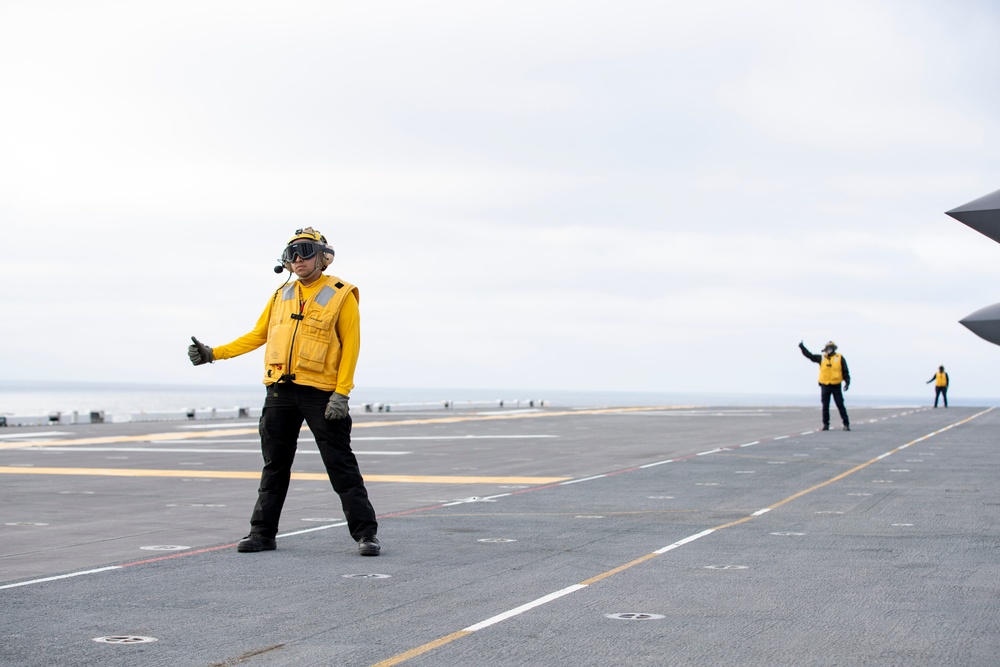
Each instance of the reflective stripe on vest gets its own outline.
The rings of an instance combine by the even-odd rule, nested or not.
[[[335,289],[328,285],[325,285],[313,299],[316,303],[325,308],[336,293]]]
[[[832,385],[839,384],[843,381],[841,355],[837,354],[833,354],[828,357],[823,355],[820,362],[819,383],[825,385]]]
[[[336,289],[326,284],[313,299],[320,306],[325,308],[336,293]],[[291,284],[282,288],[282,300],[285,301],[293,299],[297,297],[297,288],[295,284]]]

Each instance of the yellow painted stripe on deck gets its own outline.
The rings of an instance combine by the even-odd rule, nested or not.
[[[392,667],[406,661],[473,633],[469,631],[461,630],[405,652],[388,659],[375,664],[371,667]]]
[[[131,442],[154,442],[164,440],[174,440],[219,437],[254,434],[259,433],[257,428],[251,429],[225,429],[197,432],[187,432],[183,431],[164,433],[156,433],[128,436],[126,435],[40,441],[25,440],[17,442],[7,442],[0,444],[0,449],[21,449],[33,447],[91,445]]]
[[[900,451],[910,446],[979,417],[994,409],[993,407],[909,442],[865,463],[859,465],[824,482],[812,486],[773,504],[764,510],[731,522],[717,526],[674,543],[669,547],[676,547],[712,533],[750,521],[765,512],[774,509],[844,478],[881,460],[886,456]],[[371,667],[393,667],[418,656],[467,636],[473,632],[466,630],[459,631],[396,655],[388,659],[372,665]],[[667,553],[665,549],[644,555],[631,561],[590,578],[580,583],[580,590]]]
[[[553,417],[572,415],[590,415],[624,413],[648,411],[690,409],[695,406],[659,406],[649,407],[601,408],[597,409],[504,414],[473,415],[403,420],[353,423],[353,429],[452,423],[475,421]],[[127,436],[109,436],[59,440],[6,442],[0,443],[0,450],[11,449],[23,449],[33,447],[85,445],[107,444],[129,442],[154,442],[164,440],[194,439],[258,434],[258,428],[221,429],[196,432],[178,431]]]
[[[112,468],[71,468],[0,466],[0,474],[27,475],[65,475],[131,477],[169,477],[192,478],[244,479],[259,479],[260,472],[234,471],[174,470]],[[377,475],[363,475],[366,482],[420,483],[427,484],[503,484],[532,485],[553,483],[571,479],[566,477],[453,476],[417,475]],[[323,481],[329,480],[326,473],[293,472],[290,477],[294,480]]]

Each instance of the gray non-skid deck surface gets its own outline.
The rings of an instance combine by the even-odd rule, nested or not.
[[[259,472],[260,460],[251,434],[193,438],[182,442],[134,440],[72,447],[0,448],[0,569],[0,665],[406,665],[410,667],[540,665],[997,665],[1000,661],[1000,497],[996,438],[1000,411],[974,409],[853,408],[854,431],[817,432],[817,408],[729,408],[591,412],[442,420],[460,415],[357,415],[354,445],[366,475],[563,477],[550,483],[371,481],[368,488],[381,519],[382,557],[360,558],[342,525],[280,538],[277,551],[242,555],[229,546],[245,533],[257,480],[19,474],[10,468],[109,468]],[[343,519],[335,496],[324,481],[293,481],[281,528],[286,533],[329,526]],[[32,440],[192,431],[187,424],[131,424],[62,428],[70,434]],[[313,443],[303,442],[295,471],[322,471]],[[153,643],[96,643],[94,637],[156,637]],[[125,567],[47,581],[40,579],[116,565]],[[0,443],[10,443],[31,429],[7,429]],[[142,546],[186,546],[185,551],[142,550]]]

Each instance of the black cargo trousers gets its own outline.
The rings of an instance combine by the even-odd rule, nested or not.
[[[340,420],[326,420],[324,412],[332,392],[293,383],[281,383],[268,386],[259,428],[264,466],[262,471],[257,501],[251,519],[251,531],[271,538],[277,533],[280,515],[289,488],[291,469],[297,446],[297,441],[303,421],[307,423],[314,436],[331,484],[340,498],[351,536],[356,540],[377,534],[377,521],[355,456],[350,446],[352,423],[350,415]]]
[[[830,422],[830,400],[832,396],[841,418],[844,426],[849,426],[849,418],[845,406],[840,382],[832,385],[820,384],[821,392],[822,414],[822,421],[824,426],[829,426]]]
[[[940,397],[943,397],[944,401],[944,407],[948,408],[947,392],[948,386],[935,386],[935,393],[934,408],[938,407],[938,402]]]

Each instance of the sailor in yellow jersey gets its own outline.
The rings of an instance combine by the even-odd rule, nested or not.
[[[236,545],[239,552],[255,552],[275,549],[279,518],[289,485],[291,469],[302,424],[305,420],[315,439],[329,478],[340,499],[351,536],[357,541],[360,555],[377,556],[380,552],[376,518],[355,456],[350,446],[352,425],[348,402],[359,352],[360,332],[357,288],[339,278],[322,274],[333,260],[334,252],[322,234],[309,227],[297,230],[288,241],[275,272],[287,269],[298,278],[276,290],[252,330],[229,343],[212,349],[193,337],[187,353],[195,365],[236,357],[266,345],[264,373],[266,396],[259,427],[264,464],[256,504],[251,517],[251,532]]]
[[[820,364],[819,379],[819,384],[821,391],[823,430],[829,430],[830,417],[829,408],[831,395],[838,409],[845,431],[850,431],[849,417],[845,407],[841,387],[843,381],[843,391],[847,391],[850,384],[850,376],[846,360],[837,352],[837,345],[831,341],[826,344],[822,355],[816,355],[809,352],[800,340],[799,347],[804,356],[814,362]]]
[[[939,366],[938,372],[926,383],[935,382],[935,393],[934,408],[938,407],[939,396],[943,398],[944,407],[948,408],[947,392],[949,384],[949,377],[945,370],[944,366]]]

